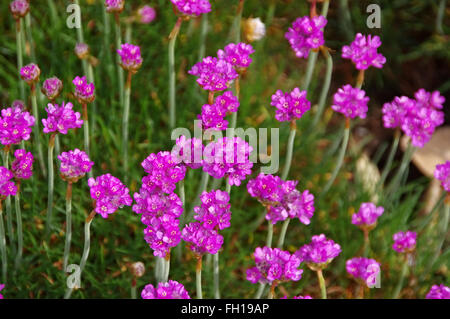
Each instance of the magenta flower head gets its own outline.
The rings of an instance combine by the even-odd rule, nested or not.
[[[123,207],[124,205],[131,206],[132,200],[129,194],[129,189],[117,178],[108,173],[95,178],[89,178],[88,185],[90,188],[90,193],[96,204],[95,211],[104,218],[107,218],[109,214],[113,213],[119,208]]]
[[[32,175],[32,173],[34,158],[31,152],[28,152],[24,149],[17,149],[14,153],[15,160],[12,163],[11,170],[16,180],[17,179],[29,179]]]
[[[254,253],[254,256],[256,267],[249,268],[246,273],[248,281],[252,283],[263,283],[261,284],[271,283],[275,281],[279,282],[292,281],[300,281],[303,270],[298,268],[302,261],[294,254],[291,255],[288,251],[284,251],[277,248],[263,247],[264,248],[257,247]]]
[[[260,173],[255,179],[251,179],[247,184],[247,188],[248,192],[251,196],[255,198],[264,205],[267,206],[267,205],[274,206],[280,203],[284,195],[284,193],[281,187],[283,183],[280,177],[271,175],[270,174],[266,175],[264,173]]]
[[[237,112],[240,105],[238,98],[230,91],[226,91],[225,93],[216,97],[215,100],[214,104],[221,108],[223,112],[228,113],[226,114]]]
[[[378,47],[380,47],[382,43],[379,37],[370,35],[366,36],[359,33],[356,36],[354,41],[348,46],[344,46],[342,49],[342,57],[347,59],[351,59],[355,65],[358,70],[365,70],[372,66],[376,68],[382,68],[384,63],[386,62],[386,58],[381,54],[377,52]]]
[[[148,24],[152,22],[155,18],[156,17],[156,13],[155,9],[147,5],[143,5],[145,6],[140,7],[137,12],[137,19],[139,23],[144,24]]]
[[[353,119],[353,118],[358,117],[364,119],[368,110],[368,106],[369,98],[365,96],[365,91],[357,88],[353,88],[351,85],[347,84],[341,88],[335,93],[332,108],[335,111],[343,114],[345,117]]]
[[[201,168],[203,164],[203,160],[202,158],[204,146],[201,140],[196,138],[188,139],[183,135],[176,140],[176,144],[171,152],[172,156],[176,164],[183,164],[193,169]]]
[[[141,66],[143,61],[141,54],[140,47],[138,46],[127,43],[121,45],[121,49],[118,49],[117,52],[120,56],[121,60],[120,64],[124,70],[132,72],[133,74],[136,73]]]
[[[309,56],[309,52],[313,49],[317,49],[325,43],[323,29],[327,23],[327,19],[322,16],[316,16],[312,18],[305,16],[296,19],[285,35],[285,37],[289,42],[297,57],[302,58],[306,58]]]
[[[201,223],[203,227],[209,230],[216,229],[222,230],[226,228],[230,227],[231,213],[230,206],[229,202],[230,198],[228,193],[220,190],[213,190],[209,192],[204,191],[200,197],[201,201],[201,205],[194,207],[194,213],[195,211],[194,219]]]
[[[401,231],[393,235],[394,244],[393,244],[392,248],[396,251],[400,253],[410,253],[414,251],[416,246],[416,243],[417,233],[412,231],[401,232]]]
[[[0,125],[0,142],[4,145],[18,144],[22,141],[29,140],[32,129],[35,123],[35,118],[26,111],[22,111],[20,108],[16,107],[14,108],[8,108],[1,110]]]
[[[228,126],[228,122],[226,119],[225,121],[226,113],[225,111],[219,104],[215,103],[212,105],[206,104],[202,106],[201,113],[197,116],[200,121],[199,125],[203,130],[211,129],[219,131],[220,130],[226,130]]]
[[[186,166],[178,164],[175,158],[173,158],[171,153],[166,151],[161,151],[156,154],[152,153],[141,164],[145,171],[149,175],[147,179],[147,186],[152,191],[155,189],[159,189],[166,193],[172,193],[176,187],[176,183],[184,179],[186,171]]]
[[[445,163],[436,165],[436,170],[435,168],[434,174],[435,178],[440,181],[442,186],[446,192],[450,192],[450,161],[446,161]]]
[[[182,14],[186,16],[191,16],[195,17],[200,15],[204,13],[207,13],[211,11],[211,6],[209,0],[171,0],[171,1],[178,11]]]
[[[24,102],[21,100],[14,100],[11,104],[11,108],[18,108],[22,111],[25,111],[26,109],[26,107],[25,102]]]
[[[29,4],[27,0],[15,0],[10,3],[10,10],[13,16],[16,20],[26,16],[29,11]]]
[[[309,110],[312,104],[307,100],[307,92],[302,90],[301,92],[299,88],[295,88],[293,91],[284,93],[279,89],[272,97],[271,105],[276,107],[276,111],[275,118],[280,122],[296,120],[301,118],[305,112]]]
[[[222,91],[227,89],[230,82],[235,79],[239,76],[232,64],[231,64],[224,60],[208,56],[210,57],[203,58],[203,60],[194,65],[188,72],[190,74],[198,77],[196,81],[204,90],[211,91]]]
[[[86,153],[76,148],[76,149],[61,153],[58,157],[61,163],[60,167],[60,171],[62,179],[72,183],[76,182],[83,177],[89,172],[94,164],[95,163],[91,161]]]
[[[395,97],[391,103],[385,103],[382,109],[384,126],[387,128],[401,128],[403,123],[404,119],[408,113],[408,110],[414,108],[415,101],[405,96],[400,97]]]
[[[191,299],[188,293],[182,284],[181,284],[176,281],[170,280],[167,282],[162,282],[158,283],[158,287],[156,288],[150,284],[145,286],[141,294],[142,299]]]
[[[250,44],[242,43],[243,42],[235,44],[233,43],[228,44],[223,50],[219,50],[217,53],[218,58],[226,60],[227,62],[231,64],[240,72],[244,71],[245,69],[249,67],[252,61],[250,55],[255,52],[253,48]]]
[[[428,294],[426,295],[426,299],[450,299],[450,288],[446,286],[443,284],[439,285],[433,285],[430,290]]]
[[[20,73],[21,78],[27,83],[31,85],[39,81],[39,77],[41,72],[39,66],[33,63],[31,63],[21,68]]]
[[[193,251],[196,256],[201,256],[207,253],[212,254],[217,254],[221,248],[223,244],[224,240],[223,236],[219,234],[217,230],[205,228],[202,223],[198,222],[194,222],[185,226],[185,227],[182,231],[182,239],[188,243],[189,250]]]
[[[45,80],[42,87],[42,93],[50,100],[55,100],[59,95],[62,90],[63,86],[63,85],[62,81],[58,78],[57,77],[53,77]]]
[[[73,104],[63,102],[61,106],[54,104],[49,103],[46,109],[48,115],[47,119],[42,119],[43,127],[44,125],[43,132],[46,133],[56,133],[67,134],[69,129],[78,128],[82,127],[83,121],[80,117],[80,112],[73,112]]]
[[[362,228],[373,229],[376,225],[378,217],[382,215],[384,211],[384,207],[376,207],[376,205],[372,203],[362,203],[358,212],[352,215],[352,224],[356,225]]]
[[[125,3],[125,0],[105,0],[105,4],[106,10],[108,13],[120,13],[123,11]]]
[[[380,273],[380,264],[376,260],[360,257],[356,257],[346,261],[346,269],[348,273],[358,280],[364,282],[369,288],[373,288],[377,283],[377,278]]]
[[[75,90],[74,94],[80,104],[87,104],[93,102],[95,99],[95,87],[94,83],[88,83],[85,75],[82,77],[76,76],[72,82],[75,86]]]
[[[10,180],[14,178],[14,174],[9,170],[6,167],[0,166],[0,200],[2,200],[6,199],[6,197],[10,195],[15,196],[17,192],[17,188],[13,181]]]
[[[211,143],[205,146],[203,171],[215,178],[220,178],[227,177],[229,184],[239,186],[246,176],[251,174],[251,169],[254,165],[249,159],[250,154],[254,149],[246,142],[239,137],[224,137],[215,142]]]
[[[327,239],[324,234],[320,234],[312,237],[311,243],[303,246],[295,253],[296,255],[301,261],[306,263],[308,267],[315,271],[325,268],[332,260],[340,254],[341,250],[340,245],[336,243],[332,240]]]
[[[75,53],[79,59],[86,59],[90,54],[90,49],[87,43],[77,43],[74,50]]]

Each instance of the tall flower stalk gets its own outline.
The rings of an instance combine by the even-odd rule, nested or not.
[[[202,256],[198,256],[197,258],[196,273],[196,289],[197,299],[203,299],[202,286],[202,282],[201,284],[202,278]]]
[[[2,262],[2,279],[3,283],[7,283],[7,264],[8,266],[7,259],[7,253],[6,240],[4,223],[3,218],[3,202],[4,201],[0,200],[0,250]]]
[[[394,242],[392,246],[393,250],[400,254],[403,263],[401,272],[398,283],[396,287],[392,296],[392,299],[397,299],[403,287],[403,284],[408,271],[410,265],[412,265],[413,258],[413,254],[416,247],[416,243],[417,233],[412,231],[401,232],[401,231],[393,235],[393,240]]]
[[[176,107],[176,82],[175,59],[175,46],[176,40],[180,30],[181,26],[183,20],[182,17],[178,17],[176,23],[169,36],[168,54],[169,82],[169,128],[172,129],[175,127]]]
[[[53,205],[54,183],[54,176],[53,157],[55,141],[56,134],[52,133],[50,136],[48,146],[48,193],[47,212],[46,235],[48,236],[51,231],[51,225],[53,210]]]
[[[11,197],[7,196],[5,200],[6,209],[7,225],[7,229],[9,238],[12,245],[11,250],[12,248],[12,254],[15,255],[16,253],[14,243],[14,238],[13,219],[11,203]],[[9,168],[9,159],[10,147],[11,146],[7,145],[4,150],[4,165],[8,170]]]

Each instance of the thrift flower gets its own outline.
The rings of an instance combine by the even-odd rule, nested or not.
[[[74,51],[78,58],[83,60],[89,57],[90,51],[90,50],[89,46],[85,43],[77,43],[75,47]]]
[[[131,206],[132,200],[129,194],[129,189],[117,178],[108,173],[88,180],[88,185],[90,188],[90,193],[96,204],[95,211],[104,218],[107,218],[109,214],[114,213],[119,208],[123,207],[124,205]]]
[[[352,215],[352,224],[360,226],[362,228],[366,227],[371,229],[376,225],[378,217],[382,215],[384,211],[384,207],[377,207],[372,203],[362,203],[358,212]]]
[[[109,13],[119,13],[123,11],[125,3],[125,0],[105,0],[106,11]]]
[[[39,81],[39,77],[41,72],[38,66],[39,65],[33,64],[35,63],[31,63],[21,68],[20,73],[21,78],[27,83],[31,85]]]
[[[95,163],[91,161],[86,153],[76,148],[76,149],[61,153],[58,157],[61,163],[60,166],[61,177],[65,180],[71,182],[76,182],[83,177],[89,172],[94,164]]]
[[[263,283],[261,284],[271,283],[275,281],[281,282],[288,281],[300,281],[303,270],[297,268],[300,266],[301,260],[294,254],[291,255],[288,251],[283,251],[277,248],[264,247],[262,248],[259,247],[255,250],[254,255],[256,266],[247,270],[247,280],[253,283]]]
[[[280,177],[268,174],[260,173],[255,179],[251,179],[247,184],[247,188],[248,192],[251,196],[255,198],[264,205],[276,205],[281,202],[284,195],[282,187],[283,182]]]
[[[211,6],[209,0],[171,0],[171,1],[178,11],[182,14],[186,16],[198,16],[204,13],[207,13],[211,11]]]
[[[222,59],[218,59],[214,57],[210,57],[203,58],[203,60],[194,65],[188,72],[190,74],[198,77],[197,82],[204,90],[213,91],[222,91],[227,89],[230,82],[239,76],[233,66],[233,65]]]
[[[24,102],[21,100],[14,100],[11,105],[11,109],[12,107],[13,109],[17,107],[18,108],[22,111],[25,111],[26,109],[26,107],[25,102]]]
[[[194,222],[185,226],[182,232],[182,239],[188,243],[188,246],[196,255],[201,256],[207,253],[212,254],[217,254],[222,246],[224,241],[223,236],[219,234],[217,230],[209,229],[205,228],[200,222]]]
[[[335,93],[332,108],[335,111],[341,113],[346,117],[352,119],[356,117],[365,118],[368,110],[368,106],[369,98],[365,96],[365,91],[357,88],[353,88],[351,85],[347,84],[341,88]]]
[[[316,16],[312,18],[305,16],[296,19],[285,35],[285,37],[289,42],[297,57],[302,58],[306,58],[309,56],[309,52],[314,49],[317,49],[325,43],[323,29],[327,23],[327,19],[322,16]]]
[[[245,37],[248,42],[253,42],[261,39],[265,36],[266,32],[265,24],[262,22],[260,18],[250,18],[243,21],[243,28]]]
[[[43,84],[42,88],[42,92],[49,100],[53,100],[57,98],[62,90],[63,86],[62,82],[59,78],[55,77],[51,77],[53,78],[46,79]]]
[[[156,13],[155,9],[147,5],[144,5],[138,9],[137,14],[138,22],[142,24],[148,24],[152,22],[155,18],[156,17]]]
[[[140,47],[138,46],[127,43],[121,45],[121,49],[118,49],[117,52],[119,55],[121,59],[120,66],[121,64],[122,68],[133,73],[136,73],[139,68],[141,67],[143,60],[141,56],[141,54]]]
[[[400,253],[409,253],[415,250],[416,244],[417,233],[412,231],[401,232],[401,231],[393,235],[394,244],[393,244],[392,248],[396,251]]]
[[[202,158],[204,146],[202,143],[202,140],[196,138],[188,139],[183,135],[176,140],[176,144],[172,150],[171,154],[176,164],[183,164],[193,169],[201,168],[203,164],[203,160]]]
[[[377,282],[377,277],[380,272],[380,264],[376,260],[360,257],[356,257],[346,261],[346,268],[347,272],[355,278],[361,280],[370,288],[375,286]]]
[[[67,103],[63,102],[61,106],[54,104],[49,103],[46,109],[48,115],[47,119],[41,119],[44,127],[43,132],[46,133],[57,132],[55,133],[67,134],[69,129],[78,128],[82,127],[83,121],[80,117],[80,112],[74,112],[72,103]]]
[[[440,181],[442,186],[446,192],[450,192],[450,161],[446,161],[445,163],[436,165],[436,170],[435,168],[434,174],[435,178]]]
[[[400,97],[395,97],[391,103],[385,103],[382,109],[384,126],[387,128],[401,128],[403,122],[405,117],[410,109],[414,108],[415,101],[405,96]]]
[[[189,295],[183,285],[173,280],[169,280],[168,282],[164,282],[159,283],[157,288],[150,284],[145,286],[141,294],[143,299],[190,299]]]
[[[312,104],[307,100],[307,92],[302,90],[301,92],[299,88],[295,88],[293,91],[284,93],[279,89],[272,97],[271,105],[276,107],[276,111],[275,118],[281,122],[294,120],[299,119],[303,116],[305,112],[309,110]]]
[[[10,181],[12,180],[14,176],[12,172],[5,167],[4,166],[0,166],[0,199],[3,200],[8,196],[13,195],[11,196],[15,196],[17,192],[17,188],[13,181]]]
[[[27,0],[15,0],[10,3],[10,10],[13,16],[16,20],[26,16],[29,11],[29,4]]]
[[[201,114],[199,114],[197,118],[201,120],[200,125],[203,129],[226,130],[228,126],[228,121],[224,119],[226,118],[226,113],[222,107],[219,104],[215,103],[212,105],[206,104],[202,106]]]
[[[332,240],[327,239],[324,234],[312,236],[312,240],[310,244],[307,244],[301,247],[295,254],[301,261],[306,263],[314,271],[325,268],[331,261],[341,253],[341,249],[340,245],[336,243]]]
[[[430,290],[428,294],[426,295],[426,299],[450,299],[450,288],[446,286],[443,284],[439,285],[433,285]]]
[[[228,44],[224,49],[217,52],[218,59],[223,59],[234,66],[238,71],[243,70],[249,67],[252,61],[249,55],[255,52],[255,51],[251,45],[242,42],[236,44],[232,43]]]
[[[34,158],[31,152],[28,152],[24,149],[17,149],[14,153],[15,160],[13,161],[11,166],[11,170],[16,180],[17,179],[29,179],[32,175],[32,173]]]
[[[386,58],[381,54],[376,51],[382,44],[380,39],[377,35],[372,37],[371,35],[366,36],[359,33],[356,36],[354,41],[348,46],[344,46],[342,49],[342,57],[347,59],[351,59],[355,65],[358,70],[365,70],[372,66],[376,68],[382,68],[384,63],[386,62]]]
[[[87,83],[86,75],[82,77],[76,76],[72,82],[74,84],[75,88],[75,92],[74,94],[80,104],[87,104],[93,102],[95,99],[95,87],[94,83]]]
[[[1,110],[0,125],[0,142],[4,145],[18,144],[22,141],[29,140],[32,129],[35,123],[35,119],[29,112],[23,111],[18,107],[10,108]]]
[[[229,194],[227,192],[219,190],[213,190],[209,192],[204,191],[200,197],[201,201],[201,206],[194,207],[194,213],[195,211],[194,219],[202,223],[203,227],[209,230],[218,229],[222,230],[226,228],[230,227],[231,212],[229,200],[230,200]]]

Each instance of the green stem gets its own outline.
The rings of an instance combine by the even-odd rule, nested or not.
[[[287,150],[286,159],[286,163],[283,170],[282,177],[283,180],[286,180],[287,176],[288,176],[292,161],[294,145],[295,138],[296,132],[296,122],[292,120],[291,125],[290,134],[288,139]]]
[[[97,104],[95,100],[92,103],[92,117],[91,115],[92,121],[91,130],[90,134],[92,137],[95,133],[95,130],[97,114]],[[87,78],[89,83],[94,83],[94,76],[93,67],[91,63],[87,61]],[[91,170],[88,174],[89,178],[93,176],[93,170]]]
[[[346,118],[346,124],[344,132],[344,137],[339,155],[338,154],[338,159],[335,167],[331,177],[321,193],[321,196],[325,195],[333,184],[342,166],[344,159],[349,139],[350,133],[350,125],[349,120],[350,119]]]
[[[90,145],[89,126],[89,119],[88,115],[87,104],[85,103],[82,104],[83,116],[83,120],[84,140],[84,144],[85,152],[86,152],[89,157],[90,155]]]
[[[196,270],[196,289],[197,299],[203,299],[201,279],[202,275],[202,256],[198,256]]]
[[[302,90],[308,90],[312,77],[313,72],[315,67],[318,55],[318,52],[311,51],[309,55],[308,60],[306,72],[304,80],[302,87]]]
[[[125,96],[124,100],[123,123],[123,129],[122,133],[123,141],[122,145],[123,149],[123,153],[124,167],[125,177],[127,177],[128,169],[128,139],[129,131],[128,127],[129,123],[130,101],[131,91],[131,77],[132,75],[130,71],[128,72],[127,81],[125,86],[125,90],[124,94]]]
[[[311,127],[314,129],[317,125],[323,113],[325,106],[325,104],[329,90],[331,82],[333,67],[333,60],[331,55],[330,54],[326,48],[323,52],[325,56],[326,60],[326,72],[323,86],[320,95],[317,112],[314,117]]]
[[[15,261],[15,267],[16,271],[20,267],[22,259],[23,251],[23,237],[22,218],[21,214],[20,197],[20,184],[21,183],[17,182],[18,186],[17,195],[16,193],[15,200],[16,219],[17,225],[17,236],[18,240],[17,253]]]
[[[444,205],[444,214],[441,225],[442,225],[441,236],[440,234],[439,242],[437,246],[436,250],[427,268],[429,270],[431,269],[438,258],[439,256],[444,243],[447,237],[447,231],[449,222],[450,208],[450,195],[447,195],[447,199],[445,204]]]
[[[277,246],[280,249],[282,249],[284,244],[285,238],[290,221],[290,218],[287,218],[284,222],[282,226],[282,227],[279,239]]]
[[[266,285],[262,283],[260,283],[256,294],[255,295],[254,299],[261,299],[262,295],[263,295],[264,289]]]
[[[317,272],[317,276],[318,278],[319,284],[321,291],[321,298],[323,299],[327,299],[327,295],[325,281],[323,275],[322,270],[318,270]]]
[[[48,152],[48,199],[47,210],[46,233],[46,237],[50,236],[51,230],[52,217],[53,205],[54,181],[54,175],[53,158],[54,142],[56,134],[54,132],[50,137],[49,141]]]
[[[370,243],[369,230],[365,229],[363,229],[364,239],[363,256],[363,257],[367,257],[369,252],[370,247]]]
[[[68,182],[67,186],[66,197],[66,236],[64,253],[63,264],[63,272],[65,273],[67,270],[67,266],[68,264],[70,251],[72,234],[72,183]]]
[[[120,57],[116,52],[116,64],[118,75],[119,87],[120,101],[120,105],[124,105],[124,71],[120,65]],[[115,17],[115,32],[116,50],[120,49],[122,43],[121,28],[119,15],[116,12]]]
[[[395,132],[394,138],[388,157],[386,164],[383,170],[382,174],[378,183],[378,187],[383,187],[385,181],[389,172],[390,172],[392,165],[394,157],[397,151],[401,135],[399,130],[398,128]]]
[[[406,253],[405,258],[405,260],[403,264],[401,272],[400,279],[397,285],[393,294],[392,299],[398,299],[399,296],[402,288],[403,286],[404,280],[406,276],[408,269],[408,256]]]
[[[131,291],[131,299],[137,299],[137,288],[135,284],[133,286],[132,284]]]
[[[169,74],[169,126],[171,130],[175,127],[176,103],[176,84],[175,61],[175,46],[176,40],[182,23],[182,19],[183,18],[179,17],[174,27],[169,36],[168,52]]]
[[[47,171],[45,167],[45,163],[44,163],[42,147],[40,139],[40,135],[39,122],[40,122],[37,104],[36,89],[34,84],[32,85],[31,86],[31,95],[32,109],[33,115],[35,119],[35,125],[33,126],[34,136],[35,137],[38,150],[38,158],[41,169],[43,173],[44,177],[47,177]]]
[[[386,191],[386,194],[391,194],[391,192],[397,190],[398,186],[399,188],[400,183],[404,176],[405,172],[411,161],[412,154],[413,154],[415,150],[411,143],[411,139],[408,142],[407,148],[404,153],[402,159],[399,169],[398,168],[397,173],[394,177],[392,181],[389,185]]]
[[[443,24],[443,20],[445,12],[446,6],[446,0],[441,0],[439,4],[437,17],[436,18],[436,30],[438,34],[443,35],[444,35]]]
[[[2,280],[5,285],[7,282],[7,257],[6,244],[5,231],[3,219],[3,212],[1,200],[0,198],[0,248],[2,263]]]
[[[163,259],[164,267],[164,273],[163,282],[167,282],[169,277],[170,267],[170,252],[167,257]]]
[[[23,66],[23,53],[22,42],[21,40],[22,36],[21,19],[17,19],[16,22],[16,36],[17,56],[17,66],[18,70],[19,86],[21,100],[25,102],[25,92],[24,81],[22,81],[20,75],[20,71]]]
[[[273,224],[269,219],[268,224],[268,230],[266,242],[266,246],[268,247],[272,247],[273,232],[274,228]]]
[[[220,288],[219,269],[219,254],[218,252],[214,255],[213,256],[213,271],[214,279],[213,277],[214,285],[214,298],[216,299],[220,299]]]
[[[204,58],[205,54],[205,50],[206,38],[208,30],[208,14],[206,13],[205,12],[202,16],[201,21],[201,25],[200,44],[199,55],[198,60],[200,61]]]
[[[14,255],[16,254],[14,242],[14,234],[12,218],[12,217],[11,196],[7,196],[5,201],[6,207],[7,228],[9,239],[12,249],[12,254]],[[8,169],[9,169],[9,148],[7,148],[5,152],[4,162],[4,166]]]

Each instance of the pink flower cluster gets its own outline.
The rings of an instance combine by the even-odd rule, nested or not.
[[[56,77],[51,77],[53,78],[46,79],[43,84],[42,88],[42,92],[49,100],[53,100],[57,98],[62,90],[63,86],[63,84],[61,80],[60,79]]]
[[[205,147],[204,156],[204,161],[203,170],[216,179],[227,177],[229,184],[239,186],[241,181],[245,179],[247,175],[251,174],[251,169],[254,165],[249,159],[250,154],[254,149],[246,142],[239,137],[223,137],[216,142],[212,142]]]
[[[368,110],[368,106],[369,98],[365,96],[365,91],[357,88],[353,88],[351,85],[347,84],[341,88],[335,93],[332,108],[335,111],[341,113],[346,117],[352,119],[356,117],[365,118]]]
[[[347,59],[351,59],[355,65],[358,70],[365,70],[372,66],[376,68],[382,68],[384,63],[386,62],[386,58],[381,54],[376,51],[381,46],[382,42],[378,36],[372,36],[370,35],[366,36],[359,33],[356,36],[354,41],[348,46],[344,46],[342,49],[342,57]]]
[[[370,288],[374,287],[377,283],[377,277],[380,272],[380,264],[376,260],[367,258],[360,257],[356,257],[346,261],[346,268],[347,272],[355,278],[364,281],[366,285]]]
[[[288,30],[285,35],[285,37],[289,42],[297,57],[302,58],[307,58],[309,54],[312,49],[317,49],[325,43],[323,29],[327,23],[327,19],[322,16],[316,16],[312,18],[305,16],[296,19],[292,25]]]
[[[76,148],[76,149],[61,153],[58,157],[61,163],[60,168],[61,175],[64,180],[71,182],[75,182],[82,178],[85,174],[89,172],[94,164],[95,163],[91,161],[86,153]]]
[[[7,196],[13,195],[12,196],[16,195],[17,191],[17,188],[13,181],[10,180],[14,178],[14,177],[13,173],[5,167],[1,166],[0,167],[0,200],[4,200]]]
[[[75,92],[74,94],[80,104],[85,104],[93,102],[95,98],[95,87],[94,83],[87,83],[86,76],[81,77],[77,76],[73,80],[72,84],[73,83],[75,87]]]
[[[189,247],[196,255],[201,256],[207,253],[212,254],[217,254],[222,246],[224,241],[223,236],[219,234],[217,230],[208,229],[202,226],[202,224],[198,222],[194,222],[185,226],[182,232],[182,236],[183,240],[189,243]]]
[[[450,161],[446,161],[445,163],[436,165],[436,170],[435,168],[434,174],[435,178],[440,181],[442,186],[446,192],[450,192]]]
[[[226,130],[228,126],[228,122],[225,118],[227,114],[237,112],[240,104],[237,97],[233,95],[232,91],[226,91],[224,94],[217,97],[212,105],[207,104],[203,105],[201,113],[197,116],[201,121],[200,125],[203,129]]]
[[[409,253],[415,250],[416,244],[417,233],[412,231],[401,232],[401,231],[393,235],[394,244],[393,244],[392,248],[396,251],[400,253]]]
[[[47,113],[47,119],[42,119],[43,127],[44,125],[43,132],[46,133],[50,133],[55,132],[63,134],[67,134],[69,129],[78,128],[82,127],[83,121],[80,117],[80,112],[73,112],[73,104],[69,102],[69,103],[62,102],[62,105],[52,104],[49,103],[46,109]]]
[[[262,248],[259,247],[255,250],[254,255],[256,266],[249,269],[248,268],[246,273],[247,277],[247,280],[253,283],[263,283],[261,284],[271,283],[274,281],[284,282],[285,281],[300,281],[303,270],[298,268],[302,261],[294,254],[291,255],[288,251],[284,251],[277,248],[264,247]]]
[[[90,194],[96,205],[95,211],[104,218],[109,218],[107,217],[125,205],[127,206],[131,206],[132,200],[129,194],[129,189],[117,178],[108,173],[94,178],[89,178],[88,185],[90,188]]]
[[[141,67],[143,60],[141,56],[141,54],[140,47],[138,46],[127,43],[121,45],[121,49],[118,49],[117,52],[119,55],[121,59],[121,66],[126,70],[135,73]]]
[[[31,152],[28,152],[24,149],[17,149],[14,153],[15,160],[12,162],[11,169],[16,180],[17,179],[29,179],[32,175],[33,166],[34,158]]]
[[[433,285],[430,290],[426,296],[426,299],[450,299],[450,288],[446,286],[443,284],[439,285]]]
[[[358,212],[352,215],[352,224],[357,225],[361,227],[371,227],[375,226],[378,218],[383,214],[384,210],[384,208],[380,206],[381,207],[375,207],[377,206],[373,203],[362,203]]]
[[[301,261],[307,263],[309,267],[316,271],[316,268],[322,269],[336,257],[340,254],[341,250],[340,245],[336,243],[332,240],[326,238],[324,234],[313,236],[310,244],[307,244],[301,247],[295,254]]]
[[[12,14],[15,19],[19,19],[25,16],[29,11],[29,4],[27,0],[15,0],[10,3],[10,10]]]
[[[143,5],[145,6],[140,7],[137,12],[138,22],[142,23],[143,24],[148,24],[152,22],[155,18],[156,17],[156,13],[155,9],[147,5]]]
[[[75,53],[79,59],[85,59],[89,56],[90,50],[88,44],[84,43],[76,43],[74,51]]]
[[[444,114],[441,110],[446,99],[437,91],[428,92],[423,89],[419,89],[415,94],[415,99],[411,99],[405,96],[397,97],[390,103],[385,103],[382,109],[384,126],[388,128],[401,128],[404,133],[411,138],[413,146],[421,148],[429,141],[436,128],[444,123]]]
[[[21,78],[30,85],[39,81],[39,77],[41,72],[39,66],[33,63],[31,63],[21,68],[20,73]]]
[[[193,169],[201,168],[203,164],[203,159],[202,159],[204,147],[201,139],[195,138],[188,139],[183,135],[176,140],[176,144],[171,152],[172,158],[174,159],[175,163],[185,165]]]
[[[214,57],[206,56],[203,60],[194,65],[188,72],[190,74],[198,77],[196,81],[204,90],[216,92],[217,91],[222,91],[227,89],[230,82],[235,79],[239,76],[232,64],[229,63],[225,60]]]
[[[125,0],[105,0],[105,4],[106,10],[107,12],[112,13],[116,12],[119,13],[123,11],[125,3]]]
[[[22,110],[18,107],[12,107],[5,109],[1,110],[0,125],[0,142],[4,145],[18,144],[22,141],[25,141],[29,139],[32,128],[35,124],[35,118],[27,112]]]
[[[231,64],[239,71],[243,70],[249,67],[252,61],[250,57],[255,51],[251,45],[242,42],[237,44],[231,43],[225,46],[224,50],[218,50],[217,54],[218,58],[226,61]]]
[[[278,90],[272,97],[271,105],[276,107],[276,111],[275,118],[280,122],[296,120],[301,118],[305,112],[309,110],[311,106],[311,102],[307,100],[307,91],[302,91],[301,92],[299,88],[295,88],[292,92],[285,92]]]
[[[146,285],[141,294],[142,299],[191,299],[188,293],[182,284],[181,284],[176,281],[170,280],[167,282],[159,282],[157,288],[150,284]]]
[[[211,11],[211,6],[209,0],[171,0],[171,1],[178,11],[182,14],[188,16],[198,16],[204,13],[207,13]]]

